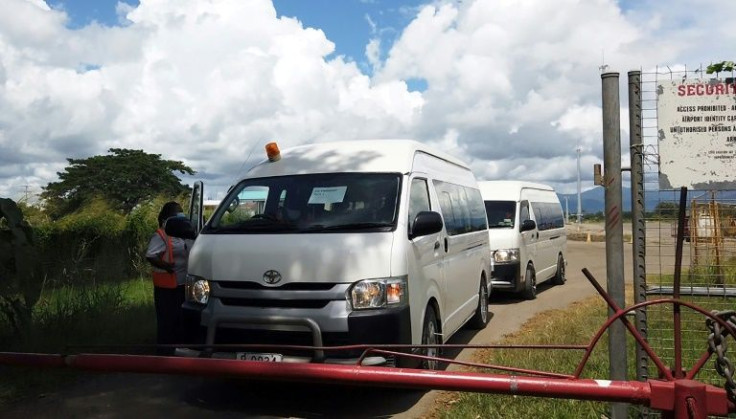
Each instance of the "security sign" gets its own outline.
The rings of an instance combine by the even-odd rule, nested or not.
[[[733,79],[713,79],[709,80],[662,81],[658,83],[657,93],[658,131],[658,139],[660,163],[659,183],[661,189],[670,189],[682,187],[699,190],[719,190],[736,189],[736,84]]]

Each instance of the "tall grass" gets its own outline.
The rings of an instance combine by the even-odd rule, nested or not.
[[[712,287],[715,295],[717,289],[722,286],[733,287],[736,283],[736,257],[722,257],[716,266],[714,259],[701,257],[700,263],[692,266],[683,266],[681,272],[681,287],[698,286]],[[663,285],[670,286],[674,284],[674,274],[654,274],[647,276],[647,283],[651,285]]]
[[[32,282],[19,282],[11,275],[11,286],[0,287],[0,296],[10,301],[22,300],[31,288],[34,298],[27,308],[32,313],[30,324],[12,330],[11,326],[19,315],[11,311],[0,312],[0,351],[63,353],[90,352],[153,353],[151,346],[155,340],[155,316],[152,300],[152,282],[146,279],[151,267],[143,257],[147,244],[157,225],[157,214],[162,205],[172,198],[163,196],[137,206],[130,214],[123,215],[101,200],[94,200],[77,211],[53,222],[41,208],[24,205],[23,210],[26,219],[33,228],[38,254],[34,262],[39,271]],[[52,388],[56,382],[66,380],[74,372],[0,367],[0,405],[44,388]],[[36,303],[35,297],[40,290],[42,295]],[[132,276],[140,279],[129,280]]]
[[[724,259],[719,269],[711,265],[700,265],[689,267],[683,267],[681,278],[680,299],[697,305],[709,311],[721,312],[734,309],[736,300],[726,295],[723,291],[736,285],[736,258]],[[672,327],[673,305],[663,305],[651,306],[647,309],[648,329],[648,341],[662,359],[670,365],[674,364],[674,341]],[[680,314],[682,334],[681,344],[683,348],[683,363],[686,367],[696,361],[705,349],[709,332],[705,325],[705,316],[683,307]],[[719,386],[723,384],[722,378],[716,374],[710,365],[699,374],[698,380]],[[651,285],[673,286],[674,282],[674,274],[660,274],[658,275],[648,275],[647,282]],[[689,296],[690,286],[709,289],[711,296]],[[661,295],[650,295],[647,299],[673,298],[669,293]],[[733,342],[729,338],[730,348],[733,352]]]
[[[431,417],[436,418],[593,418],[608,417],[609,403],[532,397],[446,392],[440,396]],[[502,343],[507,344],[588,344],[595,332],[606,321],[607,308],[600,298],[595,297],[564,309],[539,314],[524,325],[520,331],[506,337]],[[476,351],[476,360],[485,363],[572,374],[582,357],[582,351],[495,349]],[[673,366],[673,314],[672,304],[651,307],[648,313],[649,341],[658,357],[669,367]],[[683,367],[688,371],[693,364],[707,349],[707,330],[704,316],[684,307],[682,311],[683,329]],[[599,341],[581,377],[605,379],[609,376],[608,347],[607,336]],[[714,359],[710,359],[695,379],[723,388],[725,380],[714,371]],[[627,337],[629,371],[628,378],[634,380],[636,376],[633,338]],[[703,297],[691,300],[696,304],[706,307],[713,303],[710,299]],[[649,377],[656,379],[660,375],[650,360],[649,365]],[[638,417],[640,406],[630,406],[630,417]]]
[[[67,285],[44,291],[39,302],[34,308],[31,328],[22,337],[12,336],[8,324],[0,321],[0,350],[7,351],[53,353],[102,352],[109,353],[154,353],[150,346],[155,343],[155,316],[152,300],[153,291],[151,281],[140,278],[119,283],[107,283],[83,286],[77,285]],[[31,394],[49,390],[78,377],[76,372],[65,370],[46,370],[16,367],[0,367],[0,407]]]
[[[470,393],[443,393],[432,416],[442,418],[531,418],[535,417],[554,418],[569,418],[598,417],[607,412],[607,403],[516,396]],[[566,309],[546,312],[536,316],[528,322],[517,332],[504,338],[502,344],[587,344],[600,326],[605,322],[606,314],[605,304],[597,297],[580,303],[575,303]],[[573,373],[583,354],[581,350],[521,349],[484,349],[476,352],[476,360],[484,363],[569,374]],[[607,339],[603,338],[599,343],[592,355],[583,373],[584,378],[608,378]]]

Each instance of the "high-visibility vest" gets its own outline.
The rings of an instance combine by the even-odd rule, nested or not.
[[[177,288],[177,281],[176,274],[167,272],[167,271],[154,268],[153,277],[154,286],[162,288]],[[166,249],[164,253],[161,257],[162,260],[174,264],[173,251],[173,246],[172,239],[165,234],[163,230],[159,228],[156,232],[163,240],[166,245]]]

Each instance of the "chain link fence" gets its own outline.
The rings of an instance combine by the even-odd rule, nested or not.
[[[699,305],[709,311],[725,312],[736,308],[736,190],[689,190],[687,194],[680,273],[680,299]],[[678,264],[676,252],[680,190],[663,190],[659,188],[659,157],[658,140],[660,136],[657,121],[657,83],[667,80],[703,79],[712,77],[699,68],[694,70],[641,72],[641,114],[643,166],[643,179],[645,195],[645,258],[646,300],[672,298],[675,292],[673,285]],[[667,365],[675,366],[674,307],[668,304],[651,306],[646,311],[646,335],[650,344]],[[688,371],[709,347],[709,336],[713,331],[703,315],[683,307],[681,311],[682,365]],[[718,357],[713,356],[695,379],[724,388],[725,377],[716,370]],[[656,378],[657,370],[648,365],[649,377],[643,377],[638,367],[640,378]],[[736,345],[731,345],[731,358],[736,360]],[[728,347],[719,346],[721,352]]]

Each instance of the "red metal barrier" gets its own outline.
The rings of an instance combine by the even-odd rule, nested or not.
[[[248,378],[250,379],[374,386],[460,391],[628,403],[646,406],[672,414],[677,418],[704,418],[708,415],[725,415],[736,410],[733,404],[728,402],[725,390],[698,382],[684,379],[672,381],[650,380],[646,382],[518,376],[463,372],[432,371],[412,369],[315,364],[294,364],[199,358],[183,358],[133,355],[89,354],[68,355],[13,353],[0,353],[0,364],[42,367],[67,367],[96,372],[126,372]],[[693,410],[699,413],[692,417]]]
[[[456,361],[451,359],[436,358],[443,362],[499,370],[521,375],[436,371],[355,365],[343,365],[308,363],[280,363],[245,361],[230,359],[193,358],[108,354],[85,354],[67,355],[0,352],[0,365],[16,365],[38,367],[66,367],[99,372],[126,372],[231,377],[267,380],[444,390],[628,403],[645,406],[662,411],[664,418],[691,418],[704,419],[709,415],[725,415],[736,411],[736,407],[726,390],[692,380],[712,354],[707,350],[689,372],[674,374],[656,355],[648,344],[626,318],[626,313],[647,305],[672,304],[678,307],[685,306],[702,314],[722,327],[724,335],[736,336],[736,332],[729,323],[692,304],[674,299],[647,301],[622,310],[615,304],[586,269],[582,271],[606,301],[614,313],[599,330],[587,346],[577,345],[438,345],[444,347],[518,347],[548,349],[585,350],[583,358],[572,375]],[[657,366],[663,380],[633,381],[617,381],[586,379],[580,377],[590,355],[607,328],[615,321],[621,321]],[[355,345],[341,348],[329,347],[316,349],[328,350],[345,349],[364,349],[364,357],[369,353],[428,358],[397,351],[413,346],[407,345]]]

